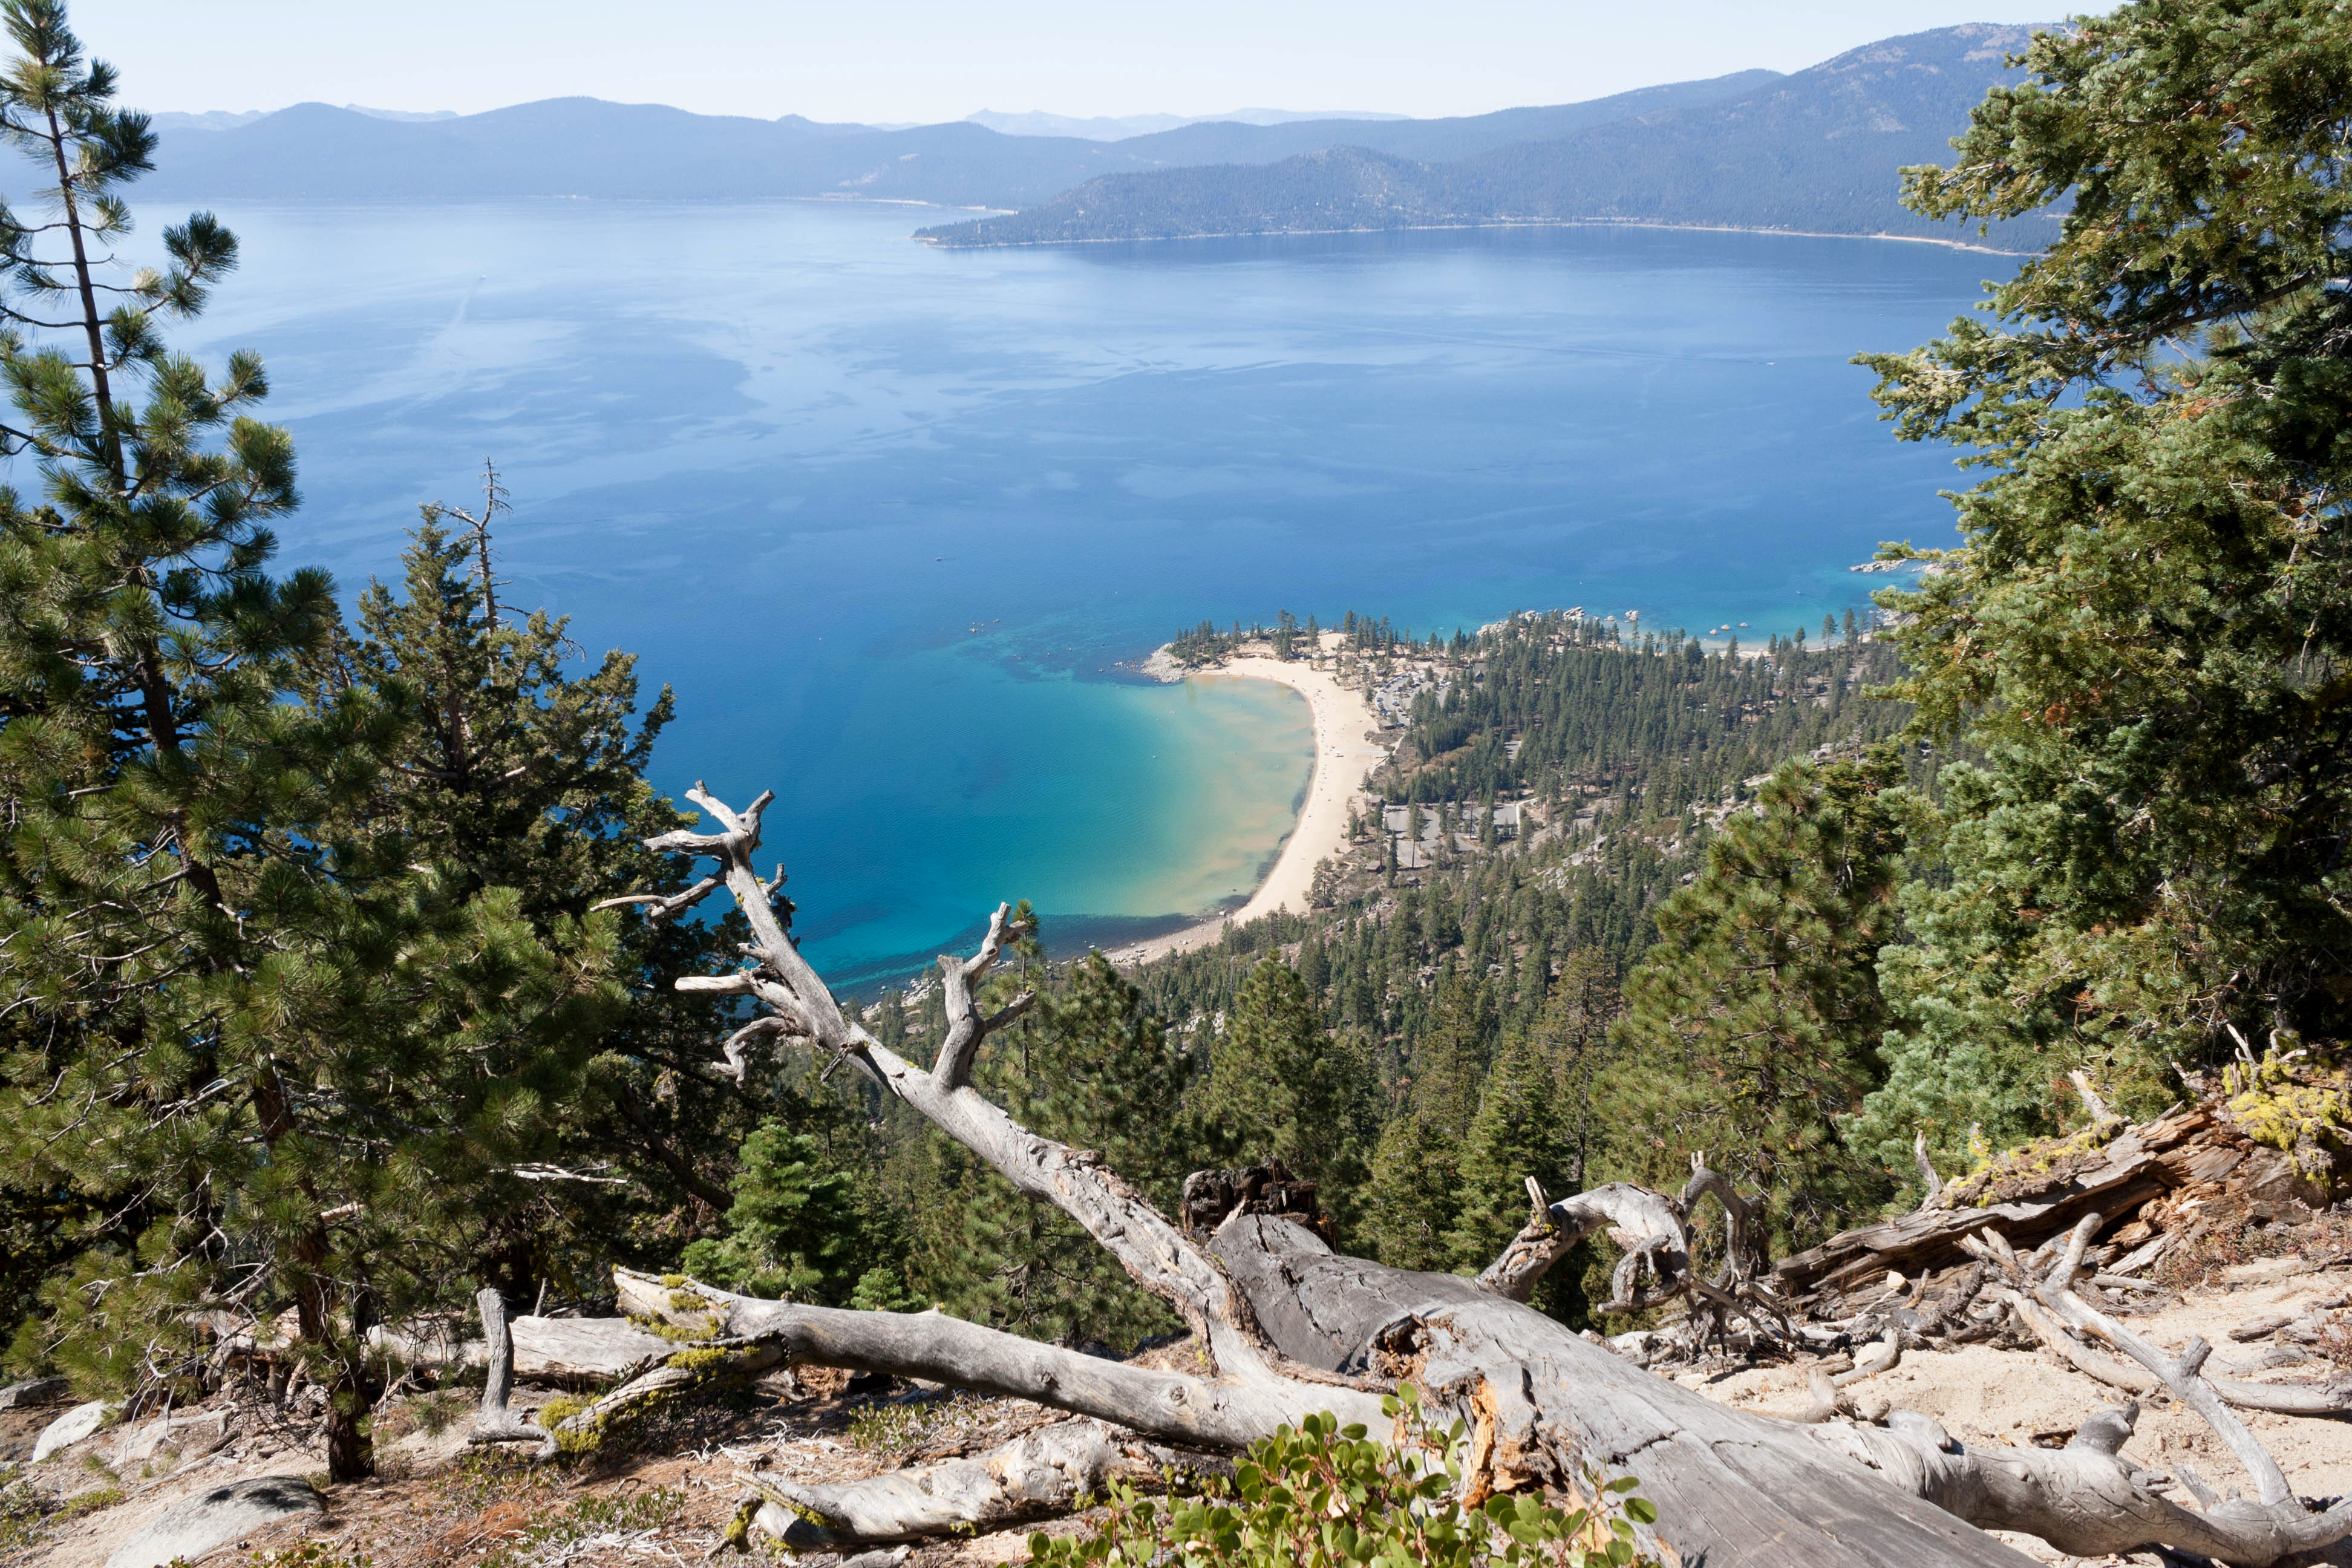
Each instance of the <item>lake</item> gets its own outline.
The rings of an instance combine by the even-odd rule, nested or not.
[[[1850,354],[1913,345],[1939,331],[2011,258],[1913,244],[1606,228],[1477,231],[941,253],[905,238],[936,212],[874,204],[655,205],[579,201],[435,207],[222,205],[246,260],[184,341],[205,353],[259,350],[301,457],[305,508],[282,529],[284,562],[326,564],[350,593],[393,567],[419,502],[466,500],[495,458],[517,509],[498,539],[510,599],[563,612],[584,647],[635,649],[647,687],[674,686],[680,715],[660,749],[656,784],[674,794],[701,777],[726,799],[776,790],[766,846],[789,867],[807,953],[836,981],[872,984],[966,936],[1000,898],[1034,900],[1055,945],[1137,935],[1250,890],[1286,832],[1310,760],[1304,702],[1260,682],[1163,688],[1120,671],[1183,625],[1366,611],[1425,632],[1567,605],[1693,628],[1748,621],[1750,641],[1864,605],[1873,579],[1846,572],[1884,539],[1949,542],[1948,455],[1892,439]]]

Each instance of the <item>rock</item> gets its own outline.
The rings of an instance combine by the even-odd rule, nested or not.
[[[2221,1271],[2221,1279],[2225,1284],[2239,1285],[2267,1283],[2293,1277],[2314,1270],[2317,1266],[2311,1261],[2298,1257],[2285,1257],[2226,1267]]]
[[[29,1407],[61,1403],[69,1394],[68,1381],[60,1377],[51,1377],[21,1382],[0,1388],[0,1410]]]
[[[112,1461],[117,1467],[149,1462],[165,1444],[184,1444],[192,1438],[201,1446],[219,1439],[226,1433],[227,1411],[218,1410],[198,1414],[163,1417],[125,1432],[114,1444]]]
[[[50,1423],[37,1438],[29,1463],[38,1464],[53,1454],[96,1433],[104,1424],[112,1406],[107,1401],[93,1401],[74,1407]]]
[[[211,1488],[168,1506],[107,1558],[105,1568],[161,1568],[179,1558],[193,1563],[208,1552],[274,1521],[300,1513],[324,1513],[324,1501],[310,1483],[298,1477],[252,1478]]]

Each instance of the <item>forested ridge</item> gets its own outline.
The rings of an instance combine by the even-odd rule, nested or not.
[[[1026,1400],[1098,1424],[1054,1440],[1218,1455],[1367,1426],[1431,1370],[1532,1469],[1507,1477],[1488,1439],[1476,1486],[1563,1490],[1625,1415],[1708,1436],[1599,1454],[1675,1500],[1695,1537],[1794,1563],[1859,1519],[1895,1552],[1934,1539],[1971,1563],[2003,1559],[1958,1525],[2018,1516],[1904,1476],[1963,1458],[1915,1428],[1864,1428],[1833,1465],[1796,1424],[1711,1407],[1559,1326],[1682,1313],[1694,1342],[1789,1343],[1753,1266],[1879,1216],[1933,1230],[1947,1173],[1990,1188],[2004,1146],[2080,1130],[2079,1155],[2206,1083],[2307,1088],[2310,1113],[2257,1127],[2306,1197],[2343,1147],[2352,920],[2351,289],[2346,289],[2352,32],[2342,0],[2141,0],[2032,41],[2024,74],[1979,103],[1952,167],[1909,170],[1905,198],[1925,218],[2016,219],[2073,193],[2063,233],[1934,343],[1866,360],[1895,437],[1951,444],[1969,468],[1954,549],[1885,548],[1924,569],[1874,595],[1876,613],[1717,648],[1561,611],[1419,640],[1352,611],[1332,630],[1282,616],[1263,645],[1363,687],[1399,743],[1347,850],[1317,875],[1315,906],[1129,973],[1098,954],[1054,963],[1019,889],[925,985],[846,1014],[793,942],[786,868],[755,858],[771,799],[664,798],[645,775],[670,709],[622,652],[580,660],[582,628],[510,603],[497,567],[505,492],[425,509],[395,581],[342,600],[323,573],[278,570],[276,524],[299,506],[294,453],[256,355],[197,363],[168,335],[236,279],[236,238],[205,212],[143,241],[125,195],[156,146],[50,0],[0,0],[16,59],[0,77],[0,135],[59,172],[39,217],[0,210],[0,434],[12,486],[0,489],[0,1310],[12,1372],[65,1377],[98,1418],[227,1401],[315,1447],[336,1481],[372,1472],[377,1413],[406,1380],[467,1375],[410,1352],[425,1327],[486,1345],[482,1440],[591,1444],[635,1405],[791,1363],[884,1371]],[[504,1306],[525,1301],[692,1342],[547,1429],[508,1418]],[[2106,1214],[2086,1213],[2027,1256],[1980,1239],[1969,1292],[1998,1277],[2121,1345],[2072,1287]],[[948,1535],[982,1514],[868,1528],[760,1480],[744,1513],[805,1544]],[[2272,1468],[2260,1501],[2196,1515],[2238,1562],[2278,1562],[2307,1515]],[[2133,1500],[2115,1541],[2158,1516],[2117,1454],[2128,1412],[2064,1451]],[[2008,1449],[2044,1526],[2091,1495]],[[1204,622],[1173,646],[1196,663],[1257,643]],[[2194,1344],[2147,1384],[2206,1401]],[[1710,1444],[1769,1457],[1785,1488],[1730,1468]],[[1030,1458],[1072,1507],[1091,1471]],[[1175,1363],[1104,1359],[1186,1331]],[[1013,1471],[959,1471],[996,1509]],[[1685,1234],[1704,1194],[1727,1216]],[[90,258],[146,249],[136,274]]]
[[[1647,107],[1605,121],[1471,149],[1336,126],[1327,141],[1277,162],[1240,160],[1145,171],[1108,172],[1023,211],[921,229],[917,237],[957,247],[1496,225],[1609,222],[1971,239],[1972,230],[1900,205],[1900,168],[1941,157],[1987,89],[2011,78],[2005,60],[2026,47],[2028,28],[1971,24],[1880,41],[1736,93]],[[2047,242],[2053,226],[2039,213],[1998,222],[1993,245],[2023,250]]]

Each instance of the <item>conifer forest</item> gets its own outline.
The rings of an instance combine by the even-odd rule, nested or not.
[[[1168,657],[1197,668],[1244,655],[1309,662],[1380,703],[1384,755],[1310,901],[1141,965],[1067,949],[1010,886],[978,946],[886,986],[836,994],[799,955],[786,873],[759,848],[768,805],[655,782],[674,697],[500,576],[505,482],[424,509],[391,580],[338,584],[280,542],[302,497],[258,357],[194,358],[174,338],[238,280],[238,238],[207,212],[134,232],[130,204],[158,142],[53,0],[1,0],[0,132],[48,182],[0,213],[0,1311],[1,1379],[124,1426],[200,1407],[263,1412],[334,1489],[385,1475],[394,1405],[457,1390],[480,1464],[577,1468],[666,1413],[784,1375],[1028,1402],[1043,1425],[848,1479],[746,1472],[724,1545],[856,1556],[1095,1511],[1015,1551],[1034,1562],[1934,1563],[2023,1562],[1983,1530],[2019,1531],[2082,1554],[2162,1548],[2231,1563],[2288,1563],[2352,1536],[2352,1510],[2293,1496],[2215,1376],[2130,1332],[2128,1256],[2175,1223],[2193,1150],[2226,1144],[2265,1186],[2242,1224],[2326,1225],[2352,1176],[2352,16],[2338,0],[2139,0],[2035,36],[2021,84],[1994,89],[1946,165],[1905,173],[1913,213],[2000,222],[2072,195],[2063,230],[1937,341],[1867,360],[1889,439],[1944,445],[1960,461],[1952,548],[1889,542],[1844,616],[1719,641],[1538,605],[1480,629],[1392,626],[1381,607],[1178,634]],[[1997,1342],[2102,1361],[2153,1404],[2200,1413],[2253,1479],[2225,1501],[2118,1453],[2138,1412],[2082,1413],[2069,1447],[1966,1447],[1904,1411],[1855,1419],[1843,1378],[1874,1357]],[[1819,1363],[1803,1416],[1715,1405],[1672,1373]],[[569,1325],[593,1371],[531,1413],[509,1389],[544,1324]]]

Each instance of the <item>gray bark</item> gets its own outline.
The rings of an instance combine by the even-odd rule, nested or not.
[[[1698,1165],[1682,1201],[1622,1186],[1547,1204],[1481,1280],[1403,1271],[1336,1255],[1303,1225],[1243,1209],[1224,1218],[1205,1246],[1161,1215],[1092,1154],[1034,1135],[972,1089],[968,1072],[986,1037],[1028,1005],[1025,995],[991,1016],[978,997],[1009,931],[1002,905],[977,956],[943,962],[950,1043],[929,1071],[904,1061],[849,1021],[788,939],[751,863],[768,795],[737,815],[696,786],[688,796],[720,822],[720,833],[665,835],[648,847],[711,858],[752,928],[751,968],[679,987],[753,997],[818,1048],[849,1063],[1033,1196],[1065,1212],[1192,1327],[1213,1372],[1202,1379],[1097,1360],[939,1315],[859,1312],[750,1300],[700,1287],[664,1295],[655,1310],[695,1317],[737,1355],[880,1371],[1027,1399],[1106,1425],[1067,1425],[991,1456],[849,1489],[787,1495],[759,1477],[738,1521],[810,1525],[835,1544],[905,1539],[971,1527],[1070,1495],[1124,1431],[1185,1448],[1236,1449],[1316,1409],[1380,1429],[1379,1392],[1409,1379],[1472,1426],[1465,1500],[1537,1484],[1575,1488],[1591,1472],[1636,1477],[1680,1560],[1721,1568],[1876,1568],[1876,1564],[2017,1564],[2027,1561],[1973,1526],[2030,1519],[2079,1540],[2097,1528],[2137,1538],[2154,1524],[2229,1540],[2242,1563],[2267,1564],[2266,1543],[2352,1530],[2289,1518],[2286,1505],[2263,1504],[2258,1529],[2214,1510],[2181,1521],[2108,1449],[2093,1443],[2072,1461],[1957,1455],[1925,1422],[1908,1417],[1886,1431],[1793,1423],[1727,1407],[1636,1368],[1516,1300],[1581,1233],[1610,1224],[1630,1243],[1617,1293],[1630,1305],[1694,1289],[1719,1307],[1747,1310],[1746,1202]],[[1734,1262],[1722,1289],[1704,1287],[1690,1271],[1686,1204],[1713,1190],[1730,1214]],[[1816,1255],[1782,1279],[1819,1285],[1858,1266],[1884,1270],[1885,1247]],[[2113,1194],[2157,1183],[2127,1133],[2090,1190]],[[1948,1211],[1895,1221],[1942,1230],[1941,1245],[2006,1217],[1997,1206],[1957,1224]],[[2058,1230],[2088,1205],[2060,1203],[2034,1214]],[[677,1366],[638,1379],[676,1387]],[[639,1276],[624,1292],[659,1289]]]
[[[848,1484],[806,1486],[767,1475],[748,1478],[747,1518],[795,1551],[836,1550],[1001,1530],[1071,1513],[1116,1478],[1140,1488],[1153,1485],[1165,1472],[1214,1465],[1199,1452],[1154,1445],[1097,1420],[1057,1421],[1015,1438],[986,1455],[908,1468]]]
[[[478,1446],[532,1440],[542,1445],[542,1454],[551,1457],[554,1450],[552,1436],[543,1427],[517,1416],[508,1408],[513,1384],[513,1343],[500,1293],[492,1287],[478,1291],[477,1301],[484,1327],[488,1367],[482,1399],[468,1442]]]

